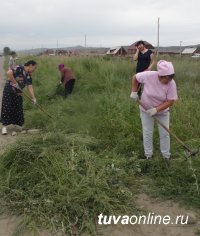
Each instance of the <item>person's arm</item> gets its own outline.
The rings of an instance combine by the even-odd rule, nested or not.
[[[159,112],[166,109],[174,104],[175,101],[173,100],[168,100],[166,101],[158,106],[159,107],[156,107],[157,112]]]
[[[146,113],[150,116],[153,116],[157,114],[157,112],[159,112],[163,110],[168,108],[168,107],[172,106],[175,100],[168,100],[166,101],[158,106],[158,107],[151,108],[147,110],[146,109]]]
[[[172,80],[170,83],[170,89],[168,91],[166,101],[161,104],[158,106],[150,109],[146,111],[148,115],[153,116],[158,112],[159,112],[168,108],[173,105],[176,100],[178,99],[177,95],[177,91],[175,82]]]
[[[136,75],[134,75],[132,79],[132,92],[137,92],[138,90],[138,82],[136,78]]]
[[[9,70],[11,70],[13,65],[13,59],[10,59],[8,64],[9,68]]]
[[[138,82],[136,78],[136,75],[134,75],[132,79],[132,90],[130,95],[131,96],[129,97],[135,101],[139,100],[138,99],[138,93],[137,95],[138,87]]]
[[[136,52],[133,56],[133,58],[136,62],[138,59],[139,49],[136,47]]]
[[[36,98],[34,92],[33,86],[32,85],[28,85],[27,87],[32,100],[35,105],[36,103]]]
[[[178,99],[176,85],[174,80],[173,79],[170,83],[170,86],[167,94],[166,101],[161,104],[158,106],[156,108],[158,112],[163,110],[173,105],[176,100]]]
[[[64,70],[61,71],[60,84],[64,82],[65,72]]]
[[[151,53],[150,57],[151,61],[150,59],[150,64],[147,69],[148,71],[152,70],[152,68],[154,64],[154,55],[155,54]]]

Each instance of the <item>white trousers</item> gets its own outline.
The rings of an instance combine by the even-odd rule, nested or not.
[[[146,114],[146,112],[142,111],[140,111],[140,115],[142,123],[143,133],[143,137],[144,153],[147,158],[151,158],[153,154],[153,143],[154,123],[154,118]],[[158,124],[159,135],[160,139],[160,149],[163,157],[166,158],[170,158],[170,136],[168,132],[162,127]],[[169,128],[169,111],[162,114],[156,115],[156,116],[162,124],[168,128]]]

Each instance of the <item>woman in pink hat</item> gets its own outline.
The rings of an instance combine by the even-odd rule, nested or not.
[[[139,73],[133,76],[132,83],[132,91],[130,96],[134,101],[138,101],[137,87],[138,89],[138,83],[143,83],[144,87],[140,102],[140,115],[142,123],[143,133],[144,156],[148,159],[152,158],[153,152],[153,138],[154,120],[153,116],[156,116],[162,124],[163,123],[169,129],[169,118],[170,116],[169,111],[169,107],[172,106],[177,99],[177,93],[176,84],[173,78],[175,74],[174,69],[172,63],[164,60],[160,60],[157,64],[157,71],[147,71]],[[162,155],[164,159],[169,160],[170,156],[170,137],[168,132],[158,124],[159,133],[160,139],[160,148]]]

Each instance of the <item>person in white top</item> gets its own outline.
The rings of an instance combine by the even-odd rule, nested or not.
[[[11,56],[8,63],[9,69],[10,70],[14,69],[17,65],[16,62],[16,56],[17,56],[16,52],[12,51],[10,55],[11,55]]]
[[[144,87],[140,102],[141,106],[140,107],[140,115],[142,123],[143,133],[144,156],[148,159],[152,158],[153,152],[153,138],[154,120],[153,116],[156,116],[162,124],[163,123],[169,129],[169,107],[172,106],[177,98],[177,93],[176,84],[173,79],[175,74],[174,69],[172,63],[164,60],[160,60],[157,64],[157,71],[147,71],[139,73],[133,76],[132,83],[132,91],[130,96],[134,101],[138,101],[138,96],[137,92],[138,88],[138,83],[143,83]],[[159,133],[160,139],[160,148],[163,158],[169,160],[170,156],[170,137],[168,132],[162,127],[158,124]]]

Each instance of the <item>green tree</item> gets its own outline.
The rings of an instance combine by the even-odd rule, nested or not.
[[[5,56],[7,55],[11,55],[10,54],[11,51],[9,47],[4,47],[3,52]]]

